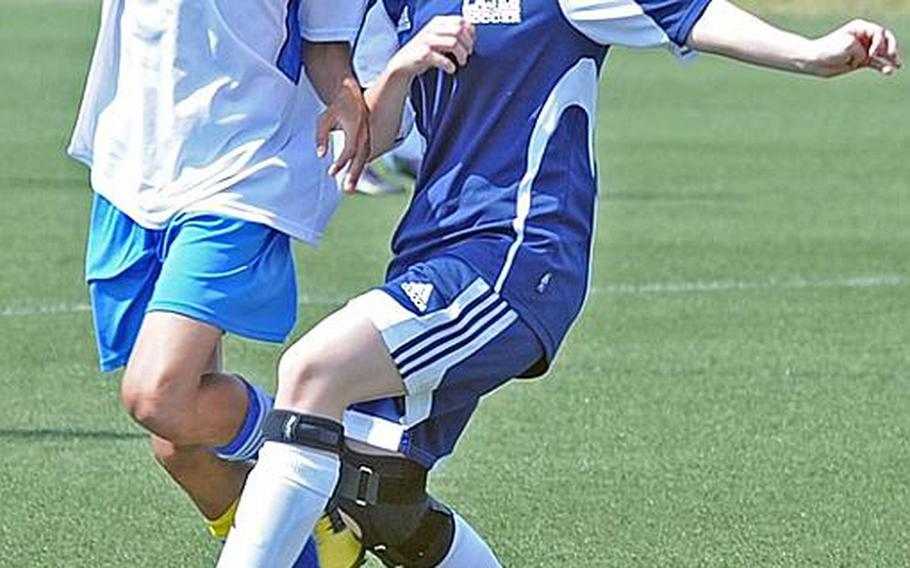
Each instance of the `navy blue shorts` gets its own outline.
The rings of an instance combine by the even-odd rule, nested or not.
[[[398,451],[429,468],[452,451],[482,397],[513,378],[527,374],[545,359],[545,351],[538,338],[501,296],[468,265],[455,257],[443,256],[413,266],[381,287],[352,300],[349,306],[370,318],[379,330],[404,381],[407,396],[354,405],[345,415],[346,432],[349,437],[392,451]]]
[[[163,311],[186,316],[234,334],[263,341],[282,342],[295,325],[297,308],[296,278],[289,237],[264,225],[210,214],[179,214],[163,229],[149,229],[141,226],[96,193],[93,207],[86,259],[86,277],[89,286],[101,369],[109,372],[126,365],[146,312]]]

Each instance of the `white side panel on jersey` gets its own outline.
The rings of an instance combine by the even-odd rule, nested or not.
[[[362,85],[369,86],[380,76],[399,47],[398,43],[397,24],[392,21],[384,6],[383,2],[378,1],[366,12],[353,54],[353,67]],[[328,0],[334,3],[338,0]]]
[[[526,220],[530,212],[532,186],[539,172],[550,139],[556,131],[563,113],[571,107],[579,107],[584,110],[588,117],[587,135],[591,176],[596,176],[593,135],[596,122],[597,96],[597,65],[591,58],[583,58],[563,75],[556,85],[543,106],[531,135],[529,145],[526,171],[519,183],[515,218],[512,225],[517,237],[510,248],[494,288],[495,292],[500,292],[512,268],[516,255],[524,240]]]
[[[631,0],[559,0],[560,7],[568,21],[579,31],[593,41],[603,45],[614,45],[635,48],[651,48],[667,46],[679,56],[687,56],[692,51],[683,46],[678,46],[673,43],[664,31],[652,18],[647,15],[639,4]]]
[[[398,23],[392,21],[382,1],[377,1],[369,8],[363,20],[363,24],[354,47],[353,58],[354,71],[362,85],[368,87],[377,80],[399,48],[398,37]],[[401,143],[412,131],[415,118],[409,101],[405,102],[398,135],[396,140]],[[338,0],[324,0],[332,3]]]

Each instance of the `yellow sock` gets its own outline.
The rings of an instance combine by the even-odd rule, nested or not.
[[[214,520],[206,519],[209,531],[212,536],[217,539],[222,540],[226,539],[232,527],[237,508],[239,503],[239,499],[235,500],[221,516]]]
[[[363,559],[363,549],[360,542],[349,528],[344,528],[341,532],[336,532],[328,516],[323,516],[317,523],[313,533],[316,543],[320,568],[352,568],[360,565]],[[231,530],[239,502],[239,498],[231,504],[224,514],[213,520],[207,519],[208,530],[213,537],[220,540],[225,540]]]

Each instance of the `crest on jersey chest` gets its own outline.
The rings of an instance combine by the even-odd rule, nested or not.
[[[521,7],[521,0],[463,0],[462,15],[474,24],[518,24],[522,22]]]

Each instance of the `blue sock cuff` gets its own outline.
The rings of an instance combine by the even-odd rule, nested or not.
[[[273,405],[273,397],[257,386],[238,376],[246,388],[248,399],[247,411],[242,427],[233,440],[226,445],[212,448],[216,456],[223,460],[238,462],[247,461],[255,458],[263,444],[262,431],[262,423]]]

